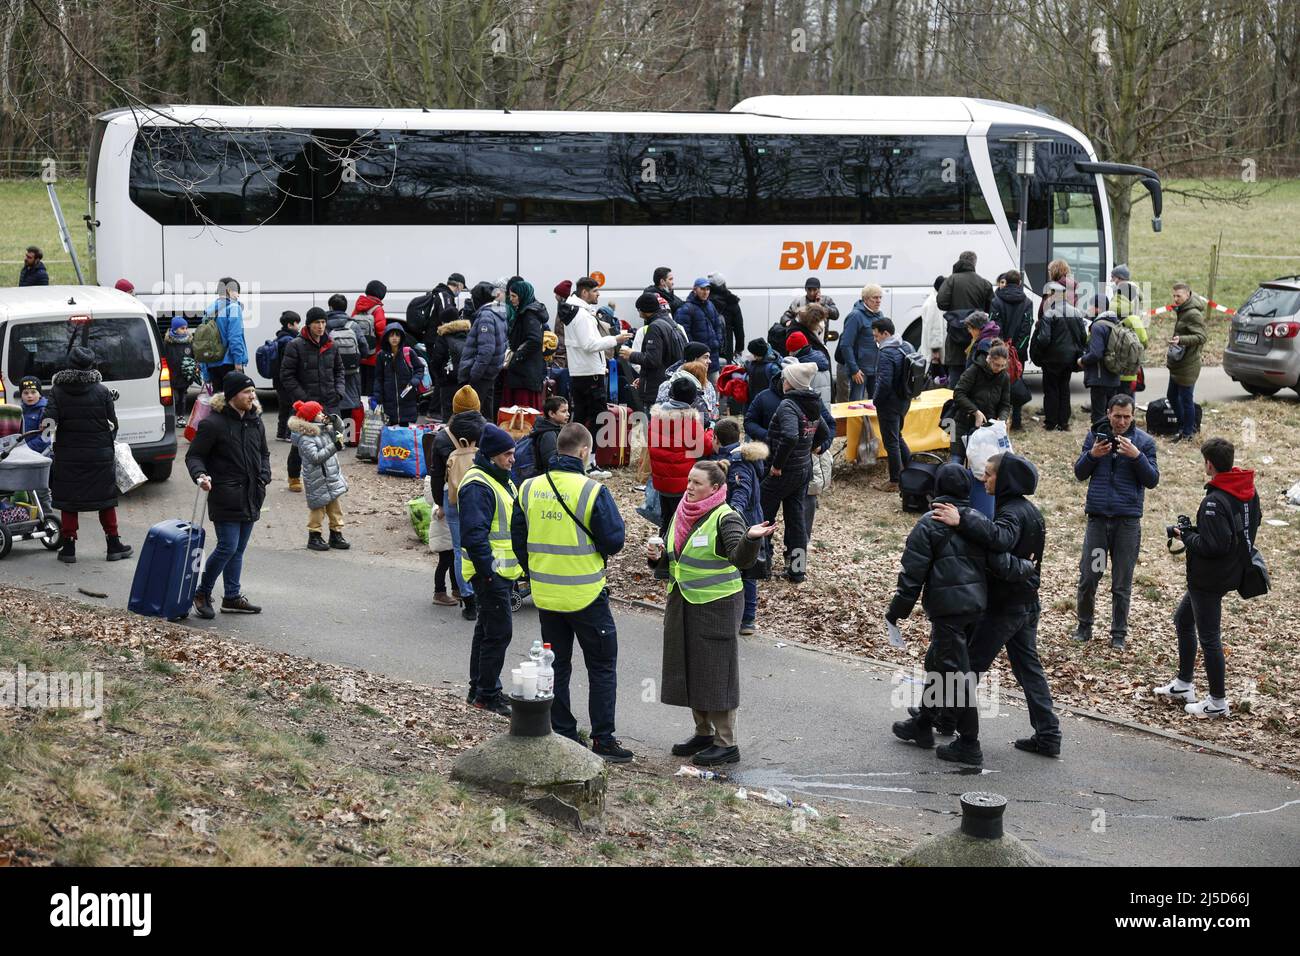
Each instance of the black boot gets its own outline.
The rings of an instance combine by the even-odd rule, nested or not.
[[[462,597],[462,609],[461,613],[463,618],[470,621],[476,620],[476,610],[475,599],[473,595],[466,595]]]
[[[954,740],[947,744],[941,745],[936,748],[936,755],[941,759],[978,767],[983,763],[982,752],[977,739],[972,740],[959,734]]]
[[[955,717],[946,711],[940,711],[939,715],[932,725],[933,733],[943,736],[952,736],[955,732]],[[908,712],[911,717],[918,717],[922,711],[919,707],[913,706],[908,708]]]
[[[131,556],[133,552],[133,548],[122,543],[119,536],[107,536],[107,561],[114,561],[124,559]]]
[[[65,538],[58,553],[58,561],[69,564],[76,563],[75,546],[75,538]]]
[[[328,547],[340,550],[346,550],[350,549],[350,544],[344,538],[341,531],[337,531],[331,530],[328,542]]]
[[[329,550],[330,546],[326,542],[321,532],[310,532],[307,544],[307,548],[314,551],[324,552]]]
[[[935,747],[935,742],[933,732],[928,722],[923,723],[919,718],[913,718],[906,721],[895,722],[892,726],[892,730],[895,736],[902,740],[915,742],[919,747],[927,749]]]
[[[695,735],[683,743],[673,745],[670,752],[675,756],[692,756],[714,746],[714,735]]]

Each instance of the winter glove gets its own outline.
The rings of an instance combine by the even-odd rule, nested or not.
[[[334,414],[329,416],[330,422],[335,432],[340,435],[344,434],[345,427],[344,422],[340,415]]]
[[[369,410],[374,411],[378,406],[378,401],[373,395],[369,399]]]
[[[338,450],[342,450],[345,444],[344,436],[340,434],[336,434],[333,439],[335,445]]]

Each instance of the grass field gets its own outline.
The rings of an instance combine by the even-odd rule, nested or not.
[[[1260,280],[1300,272],[1300,241],[1294,239],[1293,210],[1300,206],[1300,180],[1254,184],[1255,195],[1245,207],[1201,203],[1170,195],[1164,208],[1164,229],[1159,235],[1150,231],[1148,206],[1140,206],[1132,222],[1130,263],[1135,281],[1147,289],[1152,305],[1167,304],[1172,282],[1186,279],[1199,294],[1207,293],[1211,245],[1221,240],[1219,273],[1214,290],[1214,300],[1233,308],[1240,306]],[[24,247],[33,243],[43,248],[52,282],[75,282],[70,260],[61,247],[43,183],[31,181],[0,181],[0,287],[16,284]],[[85,186],[83,180],[67,180],[58,184],[58,193],[88,282],[95,277],[86,249],[87,232],[80,218],[85,210]],[[1173,319],[1167,314],[1153,322],[1154,339],[1147,352],[1160,356]],[[1214,334],[1206,351],[1207,361],[1218,364],[1226,336]],[[1222,332],[1226,316],[1214,312],[1210,329]],[[1225,181],[1214,185],[1226,190],[1241,184]],[[1166,186],[1178,188],[1175,180]]]

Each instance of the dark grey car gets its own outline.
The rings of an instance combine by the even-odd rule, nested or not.
[[[1228,375],[1253,395],[1272,395],[1284,388],[1300,389],[1300,275],[1263,282],[1233,317],[1223,364]]]

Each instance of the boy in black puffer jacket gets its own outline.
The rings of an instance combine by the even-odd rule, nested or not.
[[[781,380],[786,395],[774,412],[767,433],[767,442],[770,449],[769,470],[761,485],[761,497],[764,521],[773,521],[779,509],[784,513],[785,578],[792,583],[802,583],[806,578],[808,537],[804,501],[811,474],[813,449],[821,450],[829,439],[827,425],[821,415],[821,398],[810,388],[818,366],[811,363],[797,363],[783,367]]]
[[[1034,735],[1014,741],[1017,749],[1048,756],[1059,756],[1061,738],[1060,723],[1052,709],[1050,689],[1037,651],[1036,639],[1040,608],[1039,599],[1040,571],[1045,539],[1045,523],[1040,511],[1025,497],[1035,492],[1039,476],[1033,464],[1023,457],[1009,453],[994,456],[987,462],[983,478],[985,488],[996,500],[996,516],[992,522],[974,507],[960,510],[949,504],[937,504],[933,517],[993,554],[994,568],[1007,554],[1023,560],[1015,567],[1001,568],[1007,579],[992,575],[989,580],[989,610],[977,626],[970,647],[970,665],[977,674],[987,671],[1004,645],[1013,673],[1024,692]]]
[[[931,623],[931,642],[925,659],[926,677],[918,716],[893,724],[894,735],[927,748],[934,746],[933,725],[939,720],[941,711],[952,710],[959,737],[935,751],[941,759],[982,766],[982,754],[978,741],[978,715],[975,707],[976,681],[970,663],[969,643],[977,623],[988,606],[987,555],[985,548],[959,535],[927,513],[908,534],[896,591],[885,617],[890,624],[909,616],[919,597]],[[949,503],[959,509],[969,508],[970,474],[964,467],[948,462],[937,471],[935,505]]]

